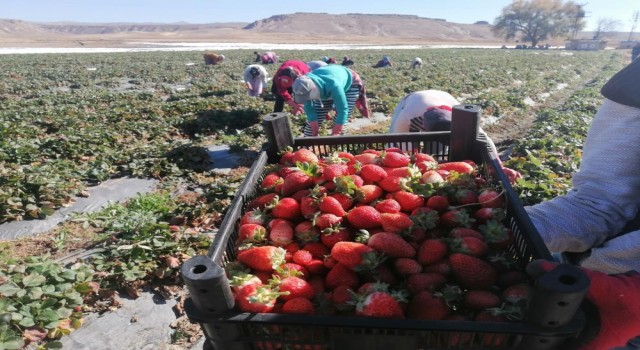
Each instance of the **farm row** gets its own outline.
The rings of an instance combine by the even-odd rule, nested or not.
[[[225,52],[228,60],[221,66],[204,66],[199,52],[63,55],[17,55],[0,57],[5,68],[1,73],[0,94],[2,101],[0,108],[0,161],[3,178],[0,188],[0,222],[43,217],[55,209],[68,204],[89,185],[97,183],[114,176],[128,175],[169,179],[193,177],[194,173],[202,174],[208,166],[202,145],[227,143],[240,148],[257,149],[264,142],[259,118],[271,110],[273,95],[258,99],[246,97],[240,80],[243,67],[251,62],[252,54],[246,51]],[[398,100],[407,92],[431,88],[445,90],[469,103],[481,105],[484,114],[503,118],[506,123],[530,112],[533,103],[540,103],[558,93],[579,86],[619,59],[617,54],[609,52],[580,53],[450,49],[418,51],[405,50],[389,53],[395,63],[394,68],[374,69],[370,66],[383,52],[354,50],[351,56],[356,62],[355,68],[365,80],[373,111],[390,114]],[[306,60],[317,59],[326,52],[279,52],[282,59],[293,58]],[[408,70],[409,64],[415,55],[422,57],[426,63],[422,70]],[[303,125],[302,117],[293,118],[295,125]],[[277,66],[267,67],[272,75]]]

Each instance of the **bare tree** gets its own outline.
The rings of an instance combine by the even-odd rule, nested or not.
[[[610,32],[616,31],[619,27],[622,22],[616,19],[608,18],[599,18],[597,24],[596,33],[595,31],[594,39],[599,39],[606,36]]]
[[[572,1],[554,0],[514,0],[512,3],[503,9],[501,15],[495,19],[493,30],[496,35],[504,36],[507,39],[519,38],[521,41],[528,42],[535,46],[540,42],[550,38],[568,34],[582,29],[586,25],[584,20],[585,14],[581,6]]]

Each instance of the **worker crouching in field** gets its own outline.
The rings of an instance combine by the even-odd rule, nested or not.
[[[254,64],[247,66],[243,72],[243,80],[246,86],[247,90],[249,96],[256,97],[262,94],[267,83],[268,77],[268,73],[264,67],[258,64]]]
[[[416,57],[413,61],[410,67],[412,69],[420,69],[422,65],[422,59],[418,57]]]
[[[214,65],[222,63],[225,59],[225,56],[221,54],[211,53],[206,53],[202,56],[204,56],[205,65]]]
[[[303,113],[303,106],[294,102],[292,95],[293,91],[292,87],[294,82],[298,77],[302,76],[311,70],[305,62],[297,60],[286,60],[279,68],[275,74],[273,79],[271,91],[276,97],[274,108],[274,112],[282,112],[284,109],[284,104],[285,102],[291,107],[293,116]]]
[[[383,58],[376,63],[376,64],[371,67],[376,68],[392,67],[393,65],[391,61],[389,56],[383,56]]]
[[[331,64],[324,67],[320,67],[309,73],[296,79],[293,85],[294,101],[303,104],[307,119],[304,131],[304,136],[318,136],[320,127],[324,121],[327,114],[335,107],[336,114],[333,120],[333,125],[331,129],[331,135],[339,135],[343,133],[343,128],[358,101],[365,111],[367,118],[369,115],[366,98],[363,93],[364,85],[358,74],[350,69],[340,65]]]

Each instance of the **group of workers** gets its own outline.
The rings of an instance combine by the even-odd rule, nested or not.
[[[640,59],[634,61],[612,77],[601,89],[604,100],[594,117],[584,145],[580,169],[572,178],[573,187],[567,194],[525,209],[549,250],[556,256],[557,262],[535,262],[535,269],[549,271],[560,263],[569,263],[580,266],[592,280],[586,298],[598,310],[588,317],[597,327],[586,327],[580,337],[579,349],[640,349],[640,275],[635,272],[640,270],[640,178],[637,174],[640,160],[640,148],[632,145],[640,136]],[[304,136],[317,136],[321,126],[334,110],[336,115],[331,118],[331,135],[340,135],[355,106],[367,118],[370,112],[362,79],[352,68],[327,59],[307,62],[292,59],[283,62],[273,77],[271,91],[277,96],[273,112],[281,112],[287,103],[294,115],[305,112],[307,120],[304,130]],[[437,90],[425,90],[410,93],[403,97],[394,109],[389,133],[450,130],[452,107],[461,103],[449,93]],[[267,81],[266,72],[260,65],[249,65],[244,74],[250,96],[256,96],[263,92]],[[480,135],[497,155],[496,147],[480,128]],[[374,66],[391,66],[390,59],[386,56]],[[420,68],[423,60],[416,58],[411,65],[412,70]],[[512,181],[521,175],[505,167]]]

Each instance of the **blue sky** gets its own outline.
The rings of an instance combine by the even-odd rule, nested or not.
[[[324,12],[336,14],[353,13],[392,14],[411,14],[431,18],[442,18],[450,22],[463,23],[473,23],[481,20],[492,22],[500,13],[501,9],[510,4],[511,0],[378,0],[355,1],[335,0],[308,1],[302,0],[279,0],[271,1],[249,0],[77,0],[3,0],[0,18],[42,22],[67,21],[101,23],[112,22],[147,22],[168,23],[177,22],[200,23],[225,22],[248,22],[269,17],[273,15],[300,12]],[[633,11],[640,11],[640,0],[577,0],[579,4],[584,4],[587,12],[587,30],[595,29],[597,21],[602,18],[616,19],[620,21],[619,31],[631,31]],[[640,31],[640,20],[634,31]]]

